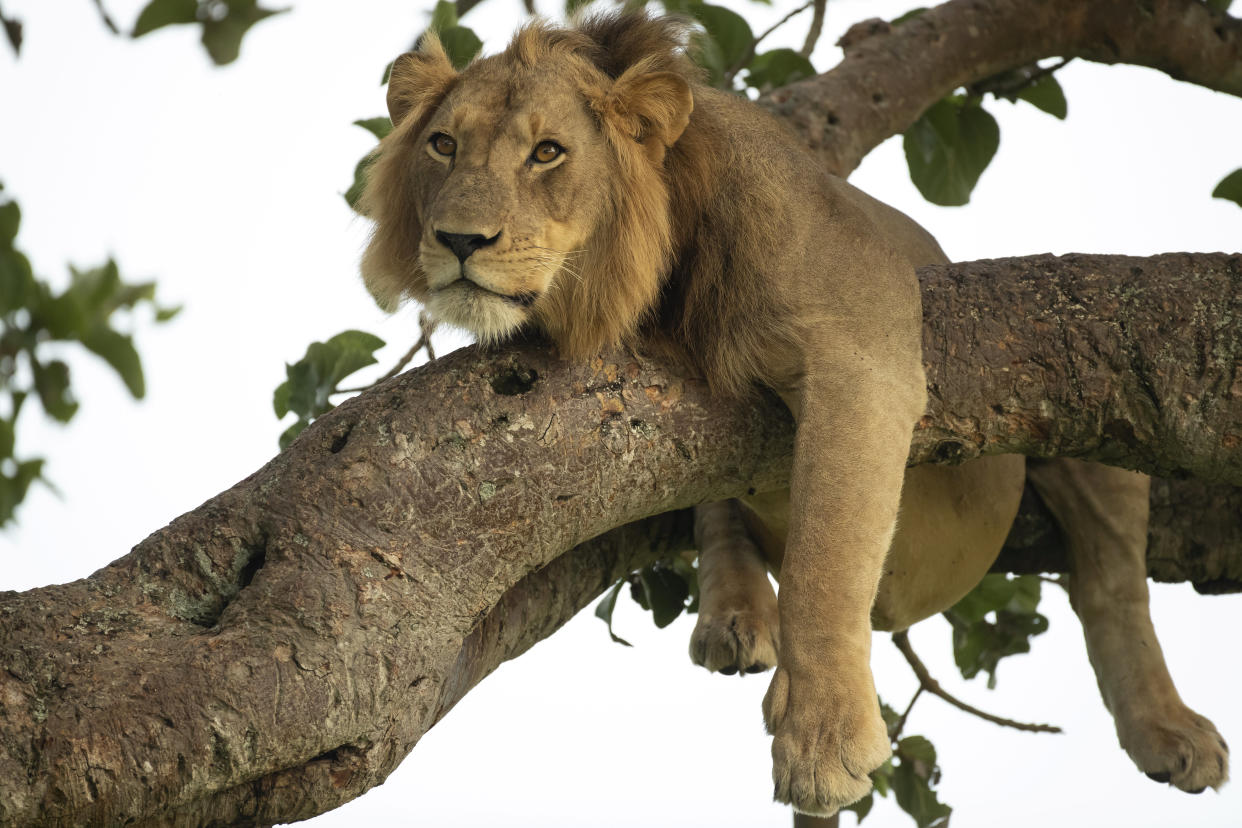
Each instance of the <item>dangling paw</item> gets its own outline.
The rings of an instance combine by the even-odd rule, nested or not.
[[[773,757],[774,799],[791,804],[799,812],[821,816],[829,816],[866,795],[872,786],[869,774],[891,756],[891,745],[870,680],[859,682],[830,681],[818,682],[794,677],[783,668],[778,668],[764,701],[765,722],[773,738]],[[841,688],[854,685],[857,692],[824,692],[826,687]]]
[[[1125,723],[1117,722],[1120,742],[1139,768],[1155,781],[1167,783],[1189,793],[1200,793],[1207,788],[1218,789],[1228,778],[1229,751],[1226,743],[1210,720],[1179,704],[1175,707],[1135,718]]]
[[[760,609],[738,610],[727,610],[710,614],[700,613],[690,641],[690,654],[693,662],[711,671],[731,675],[739,673],[759,673],[776,666],[779,637],[779,624],[774,601],[769,613]]]

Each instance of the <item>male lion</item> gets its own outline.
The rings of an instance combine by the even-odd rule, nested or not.
[[[723,673],[776,668],[763,708],[773,744],[776,797],[807,813],[830,814],[869,791],[869,773],[891,754],[868,663],[872,625],[899,630],[954,603],[989,569],[1010,526],[1027,472],[1023,457],[993,457],[954,467],[905,467],[913,426],[925,409],[920,298],[915,266],[947,260],[934,240],[908,218],[826,173],[778,123],[742,98],[703,86],[683,50],[684,25],[629,12],[585,19],[570,31],[539,23],[522,28],[507,50],[456,73],[434,36],[393,64],[387,99],[394,127],[371,170],[362,206],[377,225],[361,265],[369,288],[388,307],[410,296],[436,316],[493,343],[528,325],[548,333],[566,358],[582,359],[621,341],[675,355],[723,395],[744,393],[758,382],[780,393],[798,420],[791,491],[700,507],[696,516],[702,598],[691,650],[695,661]],[[1144,556],[1148,481],[1142,475],[1064,460],[1035,465],[1028,472],[1066,531],[1074,565],[1072,593],[1105,701],[1114,714],[1121,743],[1147,774],[1192,792],[1224,782],[1228,751],[1210,722],[1182,705],[1168,674],[1148,616]],[[765,566],[780,574],[779,603],[766,578]]]

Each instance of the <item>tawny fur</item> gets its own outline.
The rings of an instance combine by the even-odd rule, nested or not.
[[[701,375],[722,395],[745,394],[759,383],[777,390],[798,419],[792,489],[698,509],[702,610],[691,644],[692,658],[710,669],[731,672],[777,668],[763,708],[773,742],[776,796],[809,813],[829,814],[867,793],[871,772],[891,750],[868,667],[871,623],[898,630],[952,604],[976,583],[996,556],[1017,508],[1024,480],[1023,458],[998,456],[956,468],[904,468],[911,431],[925,403],[917,266],[947,260],[933,238],[905,216],[825,173],[779,123],[740,98],[705,87],[684,52],[687,29],[679,22],[624,13],[585,18],[572,31],[538,23],[520,29],[507,50],[456,73],[434,36],[394,63],[387,97],[394,125],[370,169],[361,209],[377,223],[361,267],[370,290],[386,308],[408,298],[492,343],[530,326],[549,334],[568,359],[582,359],[618,342],[665,354]],[[1114,614],[1078,599],[1092,657],[1124,745],[1143,769],[1160,774],[1191,750],[1203,755],[1172,782],[1182,787],[1221,784],[1228,770],[1210,722],[1182,706],[1142,623],[1147,608],[1133,540],[1117,545],[1068,507],[1063,510],[1085,567],[1125,559],[1124,582],[1137,597]],[[1137,622],[1146,680],[1128,683],[1147,692],[1150,705],[1116,699],[1132,645],[1118,618]],[[1141,495],[1113,469],[1090,478],[1115,512]],[[469,254],[449,246],[446,233],[478,242]],[[779,602],[764,575],[765,563],[780,574]],[[564,151],[540,162],[535,151],[547,142]],[[1152,711],[1172,727],[1151,726]]]

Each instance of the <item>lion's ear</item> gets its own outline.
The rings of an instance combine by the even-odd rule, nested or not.
[[[612,88],[606,108],[606,116],[615,119],[620,128],[644,146],[649,156],[657,163],[662,161],[666,150],[676,142],[688,125],[694,103],[689,84],[681,75],[671,72],[648,72],[641,64],[632,67],[619,77]]]
[[[446,91],[457,74],[438,38],[431,32],[424,36],[418,51],[402,54],[393,62],[390,73],[387,95],[387,103],[391,120],[395,127],[411,115],[418,118]]]

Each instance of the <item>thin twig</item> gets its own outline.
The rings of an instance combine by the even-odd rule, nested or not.
[[[1022,67],[1016,70],[1020,75],[1019,79],[1006,83],[995,76],[983,79],[969,87],[971,92],[980,96],[989,92],[995,96],[1011,99],[1024,89],[1030,87],[1039,80],[1058,71],[1072,61],[1073,57],[1065,58],[1054,64],[1043,68],[1034,63],[1034,70],[1029,67]]]
[[[814,0],[813,18],[805,41],[800,53],[804,57],[809,59],[814,50],[821,35],[826,11],[827,0]]]
[[[728,87],[732,86],[733,79],[739,71],[747,65],[754,56],[758,44],[781,26],[797,15],[813,6],[818,0],[807,0],[809,1],[792,11],[757,37],[754,40],[743,57],[738,60],[725,74],[723,79]]]
[[[0,9],[0,24],[3,28],[6,36],[13,50],[15,55],[20,55],[20,51],[23,39],[23,24],[19,19],[5,16],[2,9]]]
[[[894,724],[889,731],[889,737],[891,741],[896,742],[903,729],[915,703],[924,691],[925,688],[921,683],[912,697],[905,710]]]
[[[892,634],[892,641],[902,653],[918,679],[922,689],[939,697],[961,710],[998,725],[1029,732],[1061,733],[1061,728],[1052,725],[1023,723],[989,714],[957,699],[944,690],[930,674],[913,649],[909,641],[907,631]]]
[[[112,34],[117,35],[121,33],[119,28],[112,19],[103,5],[103,0],[94,0],[94,3],[98,10],[104,24]]]

